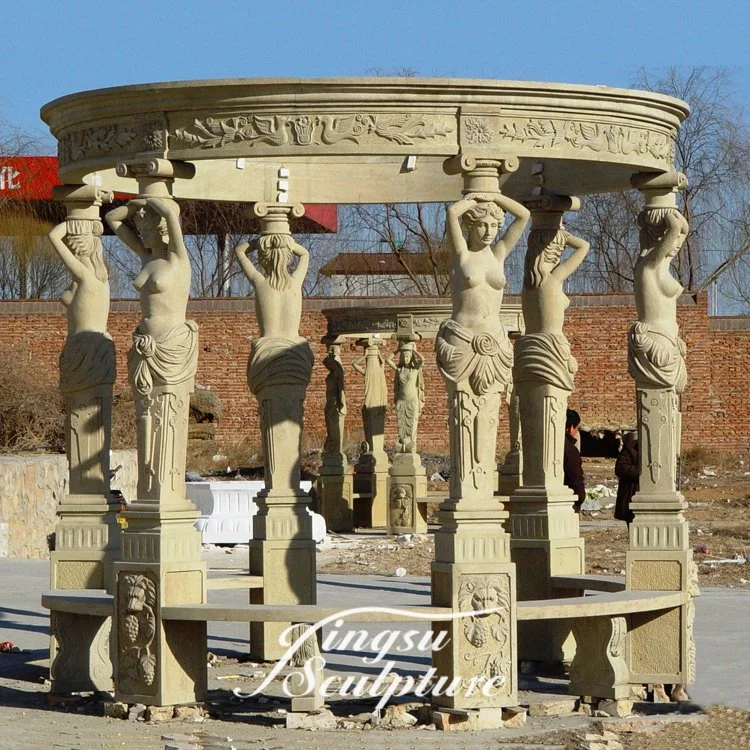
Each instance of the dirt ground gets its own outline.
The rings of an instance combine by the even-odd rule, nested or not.
[[[686,515],[690,528],[690,537],[699,571],[699,585],[750,588],[750,472],[741,468],[728,470],[706,467],[684,478],[681,490],[688,504]],[[333,548],[325,550],[319,555],[319,571],[324,573],[393,575],[397,568],[404,568],[406,575],[429,575],[434,552],[433,534],[388,539],[362,533],[357,540],[333,538]],[[624,575],[628,541],[626,524],[613,518],[613,509],[605,506],[614,503],[614,498],[600,498],[601,510],[583,513],[581,517],[581,532],[585,542],[588,573],[606,575]],[[617,485],[613,472],[613,459],[583,459],[588,488],[601,484],[616,492]],[[430,491],[447,490],[447,483],[430,482]],[[429,520],[437,521],[436,506],[431,506]]]
[[[470,732],[440,732],[423,722],[425,709],[414,703],[404,706],[421,722],[409,729],[399,729],[371,720],[372,702],[339,701],[330,704],[338,728],[312,732],[284,728],[289,702],[278,689],[271,694],[250,699],[234,697],[232,687],[248,692],[262,680],[270,667],[225,654],[214,657],[209,673],[210,692],[204,715],[164,722],[116,719],[103,716],[103,701],[89,695],[70,705],[49,705],[46,653],[0,654],[0,750],[33,747],[93,750],[100,748],[206,750],[279,750],[286,748],[368,749],[493,747],[508,750],[515,747],[557,750],[586,750],[601,735],[601,744],[595,747],[630,750],[659,750],[666,748],[723,750],[750,746],[750,712],[715,707],[702,714],[689,706],[665,716],[655,704],[638,704],[635,719],[591,719],[581,714],[530,720],[524,728]],[[729,470],[706,466],[689,475],[681,488],[690,508],[686,511],[702,586],[749,587],[750,579],[750,474],[742,467]],[[399,567],[408,575],[428,575],[434,552],[434,535],[392,538],[366,533],[337,537],[318,554],[318,568],[321,573],[394,575]],[[624,574],[627,537],[625,524],[613,519],[612,498],[600,498],[601,509],[581,516],[581,529],[586,542],[587,572],[613,575]],[[586,459],[587,486],[602,484],[615,490],[611,459]],[[432,491],[447,490],[447,483],[432,482]]]

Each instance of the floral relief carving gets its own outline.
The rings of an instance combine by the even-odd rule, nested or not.
[[[221,148],[237,143],[262,144],[274,146],[329,146],[345,140],[359,145],[364,138],[387,140],[403,146],[412,145],[417,141],[443,138],[455,131],[455,120],[451,117],[437,117],[419,114],[385,115],[361,114],[341,115],[305,115],[292,116],[282,115],[241,115],[225,117],[209,116],[203,119],[196,118],[190,128],[176,128],[171,137],[177,144],[206,149]]]
[[[618,125],[566,120],[540,119],[525,119],[508,121],[501,123],[498,134],[503,138],[541,149],[554,147],[564,143],[576,149],[611,153],[626,156],[633,154],[643,155],[650,154],[656,159],[667,161],[671,164],[674,158],[674,139],[667,134],[638,128],[631,128]]]
[[[127,574],[122,577],[121,586],[118,641],[120,654],[118,672],[119,689],[131,693],[148,693],[153,692],[156,670],[157,658],[154,645],[156,630],[156,588],[154,582],[144,574]]]
[[[466,142],[473,145],[478,144],[491,144],[494,133],[489,119],[481,117],[468,117],[462,120],[462,128],[464,132]]]

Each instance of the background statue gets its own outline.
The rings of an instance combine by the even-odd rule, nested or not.
[[[343,453],[345,419],[347,412],[346,397],[344,389],[344,372],[343,365],[339,357],[340,345],[332,345],[323,361],[324,366],[329,370],[326,379],[326,402],[324,411],[327,431],[327,436],[324,448],[324,453]]]
[[[635,266],[635,292],[637,319],[629,332],[629,371],[636,381],[657,388],[674,389],[677,394],[684,390],[687,380],[684,358],[686,352],[684,342],[680,339],[676,315],[676,305],[683,288],[670,272],[670,264],[685,242],[689,229],[688,222],[675,207],[647,207],[638,215],[641,251]]]
[[[379,343],[370,342],[366,345],[365,354],[352,363],[352,368],[365,377],[364,400],[362,409],[363,425],[367,444],[370,452],[382,452],[383,448],[386,409],[388,396],[388,392],[384,368],[384,361],[380,351]]]
[[[107,331],[110,297],[107,268],[104,263],[101,238],[103,231],[102,223],[97,219],[69,217],[48,234],[54,248],[72,277],[71,285],[60,298],[67,311],[68,332],[60,360],[60,388],[66,403],[66,445],[70,471],[70,494],[109,494],[109,454],[111,439],[111,408],[112,388],[116,375],[114,343]]]
[[[417,449],[417,439],[418,421],[425,402],[424,391],[423,359],[416,349],[416,345],[412,342],[401,342],[398,353],[399,357],[398,364],[394,362],[392,357],[387,359],[388,365],[395,371],[394,388],[398,434],[397,452],[404,453],[415,453]]]
[[[191,268],[179,221],[179,207],[170,197],[149,196],[132,200],[108,213],[106,219],[117,235],[141,259],[142,267],[133,284],[140,294],[142,319],[133,334],[133,346],[128,355],[129,377],[135,392],[138,420],[139,478],[138,499],[172,499],[184,502],[184,478],[189,396],[193,389],[198,353],[198,326],[185,318],[191,283]],[[125,222],[130,216],[134,218],[136,233]]]

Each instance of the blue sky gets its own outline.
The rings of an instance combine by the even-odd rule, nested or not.
[[[60,96],[82,90],[132,83],[205,78],[293,76],[318,77],[367,75],[372,69],[414,68],[420,75],[553,81],[628,86],[638,68],[658,69],[671,65],[721,65],[733,67],[741,99],[750,102],[750,3],[746,0],[526,0],[456,2],[412,0],[285,2],[171,0],[95,2],[87,0],[11,0],[3,7],[3,30],[0,36],[0,120],[47,137],[50,153],[55,145],[37,114],[42,104]]]

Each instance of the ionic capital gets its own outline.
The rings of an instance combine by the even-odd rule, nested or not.
[[[566,212],[579,210],[581,204],[579,198],[572,196],[565,196],[551,194],[535,197],[524,201],[524,205],[531,211],[532,230],[559,230],[563,224],[563,217]]]
[[[139,188],[139,195],[143,197],[171,197],[171,185],[175,178],[190,179],[196,174],[195,165],[189,162],[173,161],[165,159],[153,158],[149,159],[121,161],[116,164],[116,174],[120,177],[130,177],[137,180]]]
[[[86,184],[78,185],[61,185],[53,187],[53,198],[64,203],[67,211],[67,219],[74,220],[81,220],[100,221],[99,208],[105,203],[110,203],[113,198],[113,193],[98,186]]]
[[[673,170],[665,173],[636,173],[631,179],[631,185],[644,194],[645,202],[644,209],[657,208],[676,208],[676,192],[685,189],[688,185],[687,177],[682,173]]]
[[[278,234],[291,234],[290,223],[290,217],[301,218],[304,214],[305,210],[303,205],[299,203],[284,203],[256,202],[249,208],[248,213],[250,217],[260,219],[261,234],[265,235]]]
[[[443,164],[444,172],[449,175],[462,174],[464,181],[463,194],[476,193],[499,193],[502,185],[510,174],[516,171],[520,165],[517,157],[511,155],[498,158],[486,158],[468,152],[457,155],[446,160]]]

